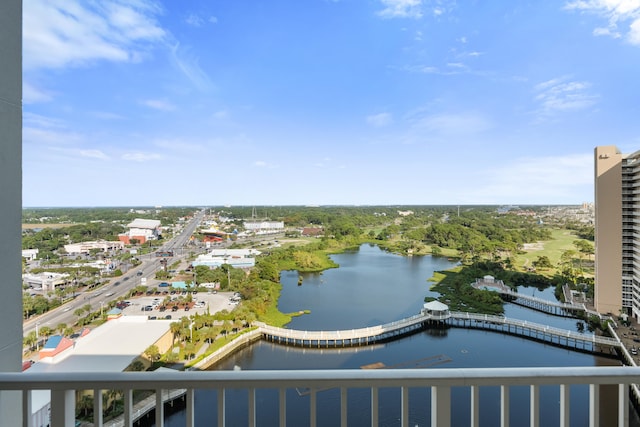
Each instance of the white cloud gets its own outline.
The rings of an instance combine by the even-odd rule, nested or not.
[[[200,27],[204,24],[204,20],[199,16],[193,13],[190,13],[185,20],[186,23],[191,26],[196,27]]]
[[[178,42],[171,48],[171,57],[176,67],[188,78],[190,82],[200,90],[210,90],[213,86],[213,85],[205,71],[199,66],[199,59],[191,54],[188,48],[182,48]]]
[[[460,62],[450,62],[441,67],[430,65],[413,65],[404,67],[401,69],[408,72],[417,73],[431,74],[447,76],[465,74],[483,75],[487,73],[481,71],[473,71],[467,64]],[[468,55],[471,56],[479,56],[480,52],[476,55]]]
[[[23,104],[29,104],[42,103],[51,101],[53,99],[53,95],[49,92],[38,88],[26,81],[23,81]]]
[[[421,10],[422,0],[381,0],[381,2],[384,6],[384,8],[378,12],[378,15],[385,18],[420,18],[423,16]]]
[[[122,155],[122,159],[127,161],[144,162],[158,160],[163,157],[156,153],[130,152],[132,153],[126,153]]]
[[[213,118],[217,120],[225,120],[229,118],[230,117],[230,113],[226,110],[220,110],[213,113]]]
[[[594,14],[607,21],[608,24],[606,28],[599,27],[594,30],[593,34],[597,36],[607,35],[616,38],[624,37],[630,43],[636,45],[640,45],[640,0],[577,0],[569,2],[565,5],[565,9],[570,10],[574,10]],[[628,29],[625,35],[625,31],[618,28],[628,24]]]
[[[276,169],[280,166],[273,164],[260,160],[253,162],[253,166],[260,168]]]
[[[141,104],[146,106],[150,108],[162,111],[171,111],[175,110],[175,106],[165,100],[149,99],[150,100],[145,100],[140,102]]]
[[[135,61],[149,46],[162,41],[166,37],[166,33],[157,23],[155,18],[160,12],[160,7],[150,0],[139,0],[128,2],[121,0],[105,0],[98,2],[85,2],[78,0],[31,0],[24,3],[23,20],[23,65],[25,70],[40,68],[61,68],[71,66],[83,66],[97,60],[120,61]]]
[[[448,113],[438,114],[433,114],[418,118],[414,123],[413,127],[436,135],[473,134],[481,133],[491,129],[493,125],[489,119],[477,113],[469,112],[468,113],[446,114]]]
[[[385,113],[378,113],[380,114],[371,115],[366,118],[367,123],[375,127],[383,127],[389,125],[394,121],[390,113],[383,112]]]
[[[106,120],[121,120],[125,118],[125,117],[119,114],[111,112],[99,111],[92,111],[94,112],[89,112],[88,114],[99,119]]]
[[[496,197],[503,201],[508,200],[515,202],[536,200],[538,204],[557,201],[575,201],[576,194],[584,194],[584,188],[593,187],[593,156],[591,152],[585,154],[569,154],[571,155],[516,159],[503,166],[495,165],[486,172],[489,184],[475,188],[473,194],[483,202],[496,202]]]
[[[568,81],[568,77],[560,77],[539,84],[535,86],[534,91],[536,92],[535,101],[540,104],[539,114],[546,116],[559,112],[575,111],[584,109],[592,106],[597,102],[598,96],[594,95],[589,92],[591,86],[590,82]]]
[[[209,22],[214,24],[218,23],[218,18],[215,16],[210,16],[208,20]]]
[[[190,155],[195,152],[200,152],[204,150],[204,146],[197,142],[186,141],[181,139],[160,139],[154,141],[153,144],[158,147],[162,148],[169,149],[183,153],[187,153]]]
[[[110,157],[100,150],[96,149],[91,149],[87,150],[79,150],[78,153],[81,157],[93,158],[103,160],[108,160],[109,158]]]

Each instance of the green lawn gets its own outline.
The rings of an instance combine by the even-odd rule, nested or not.
[[[567,250],[573,250],[577,252],[576,248],[572,242],[579,239],[571,230],[560,229],[556,229],[552,231],[552,240],[542,242],[540,250],[537,248],[525,250],[526,253],[516,255],[514,265],[520,270],[524,270],[529,266],[540,256],[547,256],[554,266],[558,265],[562,253]],[[555,272],[548,269],[545,273],[552,274]]]

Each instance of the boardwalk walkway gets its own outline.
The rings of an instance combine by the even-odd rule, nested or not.
[[[477,279],[472,285],[475,289],[493,291],[507,297],[512,303],[524,306],[529,308],[558,316],[569,317],[578,317],[576,313],[586,313],[590,315],[601,316],[598,312],[588,309],[584,303],[566,303],[551,301],[533,296],[525,295],[515,292],[509,287],[505,285],[501,280],[489,280],[485,279]]]
[[[389,340],[402,335],[424,328],[429,325],[447,325],[453,327],[475,328],[495,331],[543,341],[553,344],[585,351],[608,352],[612,349],[620,346],[620,342],[612,338],[580,333],[516,319],[509,319],[502,316],[480,315],[463,312],[448,312],[435,316],[426,312],[405,319],[381,325],[358,329],[331,331],[304,331],[281,328],[260,324],[258,330],[264,340],[287,345],[316,348],[325,348],[367,345]]]

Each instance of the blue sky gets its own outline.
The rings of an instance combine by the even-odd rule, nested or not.
[[[105,0],[24,0],[23,76],[23,206],[367,204],[575,204],[593,200],[593,148],[598,145],[617,145],[623,153],[640,150],[640,0],[527,1],[327,0],[203,0],[199,1]]]

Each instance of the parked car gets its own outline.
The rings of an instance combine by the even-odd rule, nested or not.
[[[168,287],[171,285],[167,282],[162,282],[157,286],[162,287]]]

